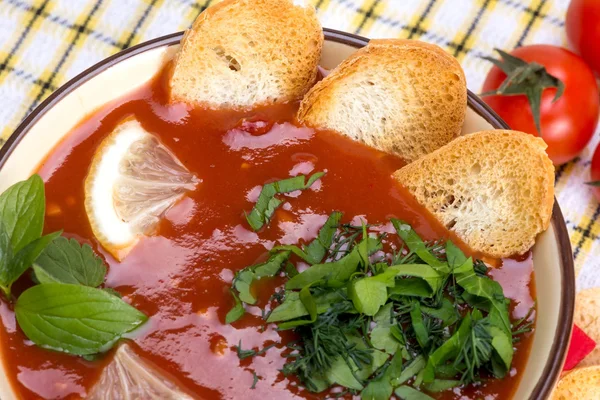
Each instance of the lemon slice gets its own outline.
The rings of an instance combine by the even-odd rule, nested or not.
[[[153,400],[189,400],[193,398],[184,392],[173,383],[173,381],[155,367],[141,358],[126,344],[122,344],[116,352],[112,360],[104,369],[98,381],[88,393],[87,400],[132,400],[136,399]]]
[[[94,234],[103,247],[117,259],[121,261],[142,236],[148,236],[155,233],[159,221],[166,211],[188,191],[194,189],[199,181],[193,174],[189,172],[170,150],[162,145],[156,137],[144,130],[137,120],[130,118],[121,123],[100,145],[96,151],[85,184],[85,208]]]

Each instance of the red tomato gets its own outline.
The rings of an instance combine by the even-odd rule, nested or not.
[[[561,80],[566,87],[562,96],[553,104],[556,88],[548,88],[543,91],[540,110],[541,118],[541,136],[548,145],[547,153],[556,165],[570,161],[580,153],[590,140],[597,125],[600,108],[598,87],[593,73],[580,57],[563,48],[549,45],[532,45],[515,49],[511,54],[528,62],[536,62],[544,66],[548,73]],[[537,135],[537,132],[527,97],[523,95],[510,96],[495,95],[482,98],[513,129]],[[487,76],[481,91],[485,92],[497,89],[507,76],[494,65]]]
[[[566,19],[566,28],[570,46],[575,49],[596,73],[600,75],[600,53],[599,49],[600,41],[600,0],[572,0],[569,6]]]
[[[592,159],[590,175],[590,182],[600,182],[600,145],[598,145],[595,151]],[[597,200],[600,201],[600,186],[596,186],[594,185],[592,190]]]

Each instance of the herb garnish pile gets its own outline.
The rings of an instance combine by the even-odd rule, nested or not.
[[[532,330],[531,315],[511,323],[509,315],[509,301],[504,295],[501,285],[487,276],[487,267],[483,262],[469,258],[450,241],[425,243],[409,225],[396,219],[391,220],[397,235],[374,232],[369,226],[355,226],[340,223],[342,213],[333,212],[313,241],[304,246],[279,246],[272,249],[266,262],[245,268],[236,274],[231,289],[235,304],[225,319],[229,324],[244,316],[244,304],[255,305],[257,301],[252,292],[252,283],[260,278],[284,275],[288,278],[282,291],[273,296],[275,305],[272,311],[263,313],[266,323],[276,323],[279,330],[294,330],[299,340],[285,344],[290,349],[289,358],[282,371],[286,376],[295,375],[307,389],[313,392],[322,392],[336,386],[344,387],[343,393],[360,394],[362,399],[389,399],[393,394],[402,399],[431,399],[425,392],[431,394],[470,384],[476,384],[492,377],[503,378],[511,368],[513,345],[519,335]],[[300,274],[293,263],[295,258],[311,266]],[[271,213],[252,227],[260,227],[269,222]],[[302,176],[297,189],[307,189]],[[398,251],[386,253],[394,242]]]

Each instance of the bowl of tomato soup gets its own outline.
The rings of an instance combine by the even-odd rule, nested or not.
[[[283,378],[280,371],[285,361],[281,352],[269,351],[247,361],[238,356],[242,340],[245,347],[260,348],[285,340],[288,334],[261,328],[260,315],[252,315],[235,325],[223,323],[232,302],[227,288],[236,270],[259,261],[267,246],[277,240],[291,244],[314,237],[331,208],[373,222],[401,216],[425,239],[455,238],[401,188],[391,189],[391,173],[403,165],[402,160],[372,150],[341,136],[327,135],[293,124],[298,104],[287,104],[242,112],[226,111],[198,112],[168,103],[163,79],[184,33],[175,33],[132,47],[95,65],[61,87],[26,118],[0,151],[0,192],[37,172],[46,183],[46,231],[63,230],[67,236],[88,244],[105,259],[109,271],[105,282],[151,317],[151,322],[135,341],[138,355],[163,369],[167,375],[197,398],[323,398],[299,389],[297,382]],[[202,179],[201,186],[168,211],[156,235],[143,239],[121,263],[95,241],[84,207],[84,181],[98,144],[124,119],[133,115],[171,149],[182,163]],[[502,380],[490,380],[478,387],[446,392],[438,398],[547,398],[560,373],[570,338],[575,290],[574,270],[569,239],[560,208],[555,202],[550,228],[538,237],[532,250],[518,257],[492,261],[491,278],[500,283],[510,303],[511,318],[524,318],[533,307],[533,329],[514,343],[515,353],[511,370]],[[110,359],[88,360],[39,348],[32,344],[18,328],[12,306],[0,299],[0,399],[86,398]],[[280,230],[260,237],[236,225],[240,210],[248,210],[248,199],[243,195],[273,175],[273,169],[295,169],[302,174],[316,164],[328,172],[331,195],[303,195],[296,198],[304,214],[296,215],[284,207],[277,216]],[[328,71],[369,42],[366,38],[327,29],[320,67]],[[463,134],[489,129],[507,129],[506,124],[470,91]],[[269,298],[277,284],[260,283]],[[17,282],[15,291],[26,289],[28,277]]]

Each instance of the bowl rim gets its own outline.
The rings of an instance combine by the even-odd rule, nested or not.
[[[557,325],[549,357],[543,370],[539,380],[529,398],[534,399],[544,399],[549,396],[562,370],[570,341],[574,308],[575,292],[575,281],[574,264],[571,245],[566,225],[558,203],[555,197],[551,221],[557,238],[560,257],[560,266],[563,285],[559,311],[560,319]],[[64,84],[41,103],[22,121],[0,149],[0,170],[21,140],[45,113],[69,94],[81,85],[118,63],[141,53],[161,47],[178,44],[186,32],[182,31],[159,37],[139,44],[119,52],[88,68]],[[469,107],[488,122],[496,129],[510,129],[508,125],[482,100],[468,89],[467,103]],[[367,45],[370,39],[358,35],[327,28],[323,28],[325,40],[347,45],[358,49]]]

